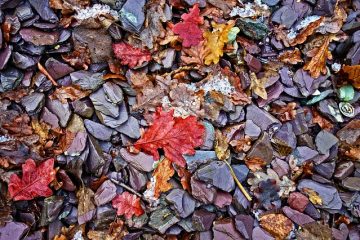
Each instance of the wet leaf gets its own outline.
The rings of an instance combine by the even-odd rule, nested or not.
[[[277,117],[280,121],[284,122],[292,120],[296,117],[296,109],[295,109],[297,105],[295,102],[291,102],[293,103],[288,103],[285,105],[276,104],[272,104],[271,107],[270,112]]]
[[[151,56],[149,51],[134,47],[127,43],[121,42],[123,43],[114,43],[113,46],[113,50],[116,57],[116,58],[120,59],[122,65],[127,65],[131,68],[133,68],[137,66],[144,64],[143,63],[151,60]]]
[[[157,167],[154,171],[153,173],[153,177],[155,182],[154,195],[157,199],[159,197],[162,192],[166,192],[170,190],[173,186],[168,182],[175,172],[173,167],[172,166],[172,162],[166,158],[162,159],[164,160],[160,160],[160,162]]]
[[[312,112],[313,117],[312,119],[313,123],[315,123],[319,125],[322,129],[330,130],[333,129],[334,125],[328,120],[324,117],[314,108],[313,107]]]
[[[221,131],[217,129],[215,132],[215,146],[214,146],[216,154],[218,159],[225,161],[226,160],[230,157],[230,153],[229,144],[227,140],[226,136],[223,135]]]
[[[89,95],[92,92],[89,90],[81,90],[78,86],[72,85],[68,86],[63,86],[59,88],[56,89],[52,95],[50,95],[50,99],[58,99],[63,103],[67,103],[67,99],[69,99],[72,101],[74,101],[85,97]]]
[[[313,22],[312,22],[303,29],[300,32],[300,33],[296,35],[294,39],[290,40],[290,44],[291,46],[295,46],[299,44],[301,44],[305,42],[309,36],[313,35],[313,34],[320,26],[324,20],[324,17],[320,17],[319,19]]]
[[[55,178],[54,159],[49,159],[43,162],[37,167],[34,160],[28,159],[22,166],[22,178],[15,174],[11,174],[9,185],[8,187],[11,199],[16,201],[23,200],[31,200],[37,197],[48,197],[52,195],[52,190],[48,186]]]
[[[304,225],[297,235],[297,238],[301,240],[327,240],[332,239],[332,233],[331,228],[330,228],[326,225],[324,225],[315,221],[311,223],[309,223]]]
[[[112,206],[117,209],[117,215],[125,215],[126,219],[130,219],[133,215],[137,216],[141,216],[144,212],[144,211],[141,206],[140,198],[139,198],[135,195],[131,194],[127,192],[123,192],[122,194],[116,196],[112,201]]]
[[[62,55],[62,59],[66,62],[70,64],[72,66],[78,69],[82,69],[87,70],[89,65],[91,64],[91,57],[90,50],[87,48],[89,47],[79,45],[78,47],[77,45],[73,52],[66,54]]]
[[[171,110],[168,112],[163,112],[161,108],[158,108],[153,118],[153,123],[142,136],[134,145],[136,149],[145,151],[147,153],[153,155],[154,159],[159,159],[159,154],[158,149],[163,149],[165,153],[166,158],[180,166],[185,166],[186,162],[182,155],[183,154],[191,155],[195,153],[194,147],[200,146],[203,142],[204,126],[197,121],[196,117],[192,116],[184,118],[178,118],[173,116],[175,110]]]
[[[278,240],[284,239],[289,235],[292,230],[293,230],[294,226],[291,220],[283,215],[284,214],[277,214],[273,213],[275,214],[267,214],[260,217],[260,225],[276,239],[280,239]]]

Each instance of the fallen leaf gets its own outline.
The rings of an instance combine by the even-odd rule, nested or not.
[[[319,125],[322,129],[331,130],[334,128],[334,125],[328,120],[324,117],[314,108],[311,111],[313,116],[312,121],[314,123]]]
[[[322,205],[322,200],[318,193],[315,191],[309,188],[303,188],[302,191],[304,193],[309,197],[309,199],[313,204],[318,205]]]
[[[317,30],[317,32],[319,32],[323,34],[330,33],[338,33],[341,29],[343,25],[347,18],[347,14],[345,10],[338,4],[336,4],[333,15],[330,17],[326,17],[320,26]]]
[[[315,221],[310,223],[304,224],[298,233],[296,237],[300,240],[328,240],[333,239],[332,234],[332,230],[326,225],[324,225]]]
[[[290,233],[293,229],[294,225],[291,220],[282,214],[270,213],[272,214],[267,214],[260,217],[260,224],[262,228],[263,228],[272,235],[275,239],[280,240],[285,239]]]
[[[205,48],[204,45],[204,41],[201,41],[200,43],[195,46],[191,46],[190,48],[182,48],[182,52],[181,59],[183,63],[187,65],[189,64],[204,65],[204,60],[207,53]]]
[[[341,72],[345,74],[348,80],[356,89],[360,89],[360,65],[348,66],[346,66],[346,65],[342,67],[342,71]]]
[[[61,101],[63,103],[67,103],[67,99],[69,99],[72,101],[74,101],[85,97],[89,95],[92,92],[89,90],[83,90],[79,89],[79,87],[72,85],[68,86],[63,86],[55,90],[51,96],[50,94],[50,99],[57,99]]]
[[[117,215],[125,215],[126,219],[130,219],[133,215],[137,216],[141,216],[144,212],[144,211],[141,206],[140,198],[139,198],[135,195],[129,193],[125,191],[121,194],[117,195],[112,201],[112,206],[117,209]]]
[[[251,140],[249,136],[245,136],[245,137],[239,139],[235,139],[230,141],[230,144],[233,148],[235,152],[239,153],[244,152],[248,152],[250,150],[251,146]]]
[[[44,122],[39,122],[36,118],[32,119],[31,124],[33,130],[35,134],[37,134],[39,137],[39,141],[41,144],[45,144],[49,139],[50,132],[49,132],[51,128],[49,125]]]
[[[295,65],[296,64],[303,62],[301,55],[300,49],[296,48],[293,50],[288,50],[283,52],[278,56],[278,60],[284,63],[289,64]]]
[[[161,106],[162,104],[162,100],[165,95],[165,91],[160,86],[157,86],[153,87],[147,87],[138,92],[136,96],[136,103],[133,107],[133,110],[142,109],[149,111],[150,110],[155,110],[157,106]]]
[[[195,152],[194,147],[200,146],[203,142],[203,136],[205,129],[203,125],[198,122],[196,116],[191,116],[184,118],[178,118],[173,116],[174,110],[170,110],[169,112],[163,112],[161,108],[157,108],[153,118],[153,123],[133,146],[138,150],[142,150],[147,153],[153,155],[154,159],[159,159],[159,154],[158,149],[163,149],[166,158],[178,165],[184,167],[186,164],[183,154],[193,155]]]
[[[250,88],[253,92],[254,93],[260,97],[265,100],[267,99],[267,93],[265,87],[266,82],[266,78],[258,79],[255,73],[251,71],[250,76],[251,81]]]
[[[331,42],[332,38],[328,35],[323,41],[322,46],[318,48],[315,48],[307,52],[307,56],[312,58],[311,59],[311,60],[304,65],[303,69],[309,71],[312,78],[318,78],[321,74],[325,74],[327,73],[326,62],[329,58],[330,61],[332,59],[332,55],[328,48],[330,42]]]
[[[90,188],[82,187],[81,187],[79,191],[77,191],[76,195],[78,199],[78,206],[77,210],[78,214],[78,223],[81,224],[85,223],[91,220],[95,214],[96,208],[95,203],[94,205],[93,199],[95,194],[94,193]]]
[[[133,68],[151,60],[151,56],[149,51],[134,47],[129,44],[123,42],[121,43],[114,43],[113,46],[113,50],[116,57],[116,58],[120,59],[122,65],[127,65],[131,68]]]
[[[74,50],[73,52],[67,54],[63,54],[62,57],[63,60],[68,63],[72,66],[78,69],[82,69],[87,70],[89,65],[91,64],[91,54],[89,48],[86,46],[77,45]]]
[[[192,175],[186,168],[175,165],[175,169],[178,175],[181,179],[180,180],[182,186],[184,190],[188,190],[186,191],[191,192],[191,187],[190,182]]]
[[[247,158],[245,159],[245,163],[251,171],[255,172],[259,170],[262,170],[263,167],[267,165],[267,163],[262,159],[258,157],[253,157],[251,158]]]
[[[13,91],[8,91],[1,93],[0,94],[0,99],[8,99],[15,102],[19,103],[21,99],[29,94],[29,89],[25,89],[21,88],[22,89],[11,90]]]
[[[156,168],[153,173],[153,175],[155,182],[154,195],[157,199],[158,198],[162,192],[166,192],[171,189],[172,189],[173,186],[168,182],[175,172],[173,167],[172,166],[172,162],[166,158],[162,159]]]
[[[22,178],[15,174],[10,175],[10,181],[8,187],[11,199],[15,201],[24,200],[31,200],[37,197],[47,197],[51,196],[53,192],[48,186],[55,178],[54,159],[49,159],[43,162],[37,167],[35,161],[29,158],[22,166]]]
[[[2,125],[3,128],[7,130],[9,135],[16,137],[24,136],[28,136],[33,134],[33,131],[30,125],[30,119],[28,115],[26,114],[21,114],[13,119],[10,123],[6,123]]]
[[[295,107],[296,109],[297,104],[295,102],[291,102],[286,104],[281,105],[279,104],[275,104],[275,103],[271,105],[270,112],[274,115],[281,121],[284,122],[289,121],[295,119],[297,113]]]
[[[207,31],[203,33],[204,37],[206,40],[205,47],[207,54],[205,58],[205,63],[206,65],[210,65],[211,63],[216,64],[219,62],[221,56],[223,56],[223,49],[225,45],[228,41],[228,34],[231,29],[234,25],[235,23],[232,21],[230,21],[226,24],[217,24],[213,22],[212,24],[213,28],[213,32]]]
[[[299,44],[301,44],[305,42],[309,36],[313,35],[313,34],[320,26],[323,22],[324,21],[324,17],[322,16],[317,20],[315,21],[310,23],[310,24],[300,31],[300,33],[296,35],[294,39],[290,40],[290,46],[295,46]]]
[[[112,222],[109,227],[108,229],[102,230],[89,230],[88,234],[87,232],[87,237],[91,240],[114,240],[123,239],[123,238],[128,232],[125,227],[125,230],[124,227],[124,221],[120,220],[121,219],[116,219],[116,221]]]
[[[199,16],[200,10],[197,3],[190,9],[189,13],[181,14],[181,18],[183,21],[174,25],[173,30],[174,33],[179,35],[182,40],[183,40],[182,45],[184,47],[189,47],[198,45],[202,40],[203,38],[201,28],[200,30],[199,25],[203,24],[203,17]]]
[[[215,142],[214,147],[217,158],[223,161],[227,160],[230,156],[230,153],[229,144],[226,138],[218,128],[215,132]]]
[[[273,30],[275,37],[277,41],[281,41],[285,47],[290,47],[290,40],[287,35],[286,31],[286,27],[284,25],[280,25],[278,26],[274,26]]]

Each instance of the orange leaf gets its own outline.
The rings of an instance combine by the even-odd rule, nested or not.
[[[50,99],[58,99],[63,103],[67,103],[67,99],[69,99],[72,101],[74,101],[85,97],[89,95],[91,91],[87,90],[81,90],[74,86],[62,86],[61,88],[57,88],[51,96],[50,94]]]
[[[266,166],[267,163],[262,159],[258,157],[254,157],[252,158],[246,158],[245,163],[251,171],[255,172],[262,169],[263,166]]]
[[[278,240],[285,239],[289,234],[292,230],[294,226],[291,220],[282,214],[271,213],[260,217],[260,225],[276,239]]]
[[[344,66],[342,67],[342,71],[345,75],[346,74],[348,80],[355,88],[360,89],[360,65],[357,65],[353,66]]]
[[[314,33],[316,29],[318,29],[324,20],[324,17],[322,16],[317,20],[313,22],[312,22],[306,27],[302,30],[300,32],[294,39],[290,41],[290,45],[293,46],[304,43],[307,39],[310,36]]]
[[[117,215],[125,215],[126,219],[130,219],[133,215],[137,216],[141,216],[144,212],[144,211],[141,206],[140,198],[139,198],[135,195],[131,194],[128,192],[124,192],[121,194],[116,196],[112,201],[112,206],[117,209]]]
[[[158,165],[156,169],[154,170],[153,175],[153,176],[155,180],[155,188],[154,195],[157,199],[158,198],[162,192],[166,192],[171,189],[172,189],[173,186],[168,182],[170,178],[174,175],[174,169],[170,160],[166,158],[164,158]]]
[[[333,129],[334,125],[328,120],[320,115],[320,114],[316,109],[312,109],[312,113],[313,117],[312,121],[317,124],[323,129],[329,130]]]
[[[279,55],[278,60],[284,63],[291,64],[295,65],[295,64],[303,62],[302,58],[301,57],[301,53],[299,49],[297,48],[293,49],[295,50],[291,50],[285,51],[283,52]]]

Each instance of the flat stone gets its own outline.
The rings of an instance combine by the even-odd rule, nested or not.
[[[40,93],[34,92],[22,98],[21,101],[22,106],[23,106],[28,114],[31,115],[38,113],[42,108],[44,106],[45,100],[45,95],[42,93]]]
[[[235,164],[237,165],[232,165],[232,167],[236,176],[240,182],[244,182],[246,179],[248,175],[249,171],[248,167],[245,165]]]
[[[116,130],[117,131],[131,138],[136,139],[140,138],[141,134],[140,133],[140,128],[138,120],[134,117],[133,116],[129,116],[128,120],[124,123],[117,127]]]
[[[333,174],[334,173],[336,164],[335,161],[330,161],[332,162],[327,162],[319,164],[315,166],[314,170],[322,176],[328,179],[331,179]]]
[[[45,66],[49,74],[55,79],[59,79],[65,76],[74,71],[74,69],[68,65],[57,60],[53,58],[48,58],[46,62],[45,61]]]
[[[97,140],[91,136],[88,136],[89,148],[89,155],[87,160],[86,163],[87,172],[91,173],[98,177],[102,175],[102,171],[105,163],[105,160],[103,152]]]
[[[167,208],[161,208],[152,212],[150,217],[149,226],[155,229],[161,233],[162,234],[164,234],[168,228],[169,228],[175,224],[180,221],[180,219],[176,217],[176,215],[171,211]]]
[[[360,191],[360,177],[348,177],[342,180],[342,186],[347,189],[351,191]]]
[[[278,174],[279,178],[282,178],[284,176],[288,175],[288,174],[290,170],[289,164],[285,161],[277,158],[271,162],[271,165],[274,171]]]
[[[101,124],[87,119],[85,119],[84,122],[85,127],[90,134],[96,138],[103,141],[109,141],[111,138],[113,131],[112,129]]]
[[[268,133],[264,132],[260,138],[254,143],[251,149],[247,155],[247,158],[259,158],[263,160],[267,163],[269,163],[272,161],[273,155],[273,150],[269,137]]]
[[[190,172],[194,172],[200,165],[204,164],[217,160],[217,157],[215,151],[206,151],[196,150],[194,155],[183,155],[184,158],[187,164],[187,168]]]
[[[241,214],[235,216],[235,224],[236,228],[241,234],[245,239],[251,239],[253,229],[254,221],[253,217],[249,215]]]
[[[344,121],[343,117],[342,116],[337,103],[332,99],[326,99],[322,101],[321,100],[318,106],[318,108],[319,112],[329,119],[334,122],[340,123]]]
[[[326,130],[323,130],[319,132],[315,139],[316,146],[318,150],[321,154],[325,154],[329,152],[330,148],[332,147],[339,142],[338,138],[337,138],[331,133]]]
[[[206,204],[209,204],[214,202],[216,196],[216,192],[217,192],[215,188],[211,186],[208,187],[206,183],[198,180],[196,180],[194,176],[192,176],[190,182],[191,187],[192,191],[192,196],[196,199]]]
[[[273,116],[269,113],[259,108],[253,104],[250,105],[246,107],[246,120],[250,120],[264,131],[268,129],[272,126],[276,125],[280,125],[280,121],[278,120]]]
[[[336,188],[332,186],[323,184],[321,184],[312,180],[306,179],[302,179],[299,183],[297,187],[300,191],[305,192],[304,188],[310,189],[316,192],[322,200],[322,204],[320,205],[316,205],[317,208],[321,208],[327,210],[340,210],[342,206],[342,202],[340,198],[339,194]]]
[[[44,107],[41,116],[41,120],[47,123],[53,128],[59,128],[59,120],[56,115],[49,111],[48,108]]]
[[[283,6],[273,13],[271,20],[274,22],[284,26],[289,29],[294,24],[298,17],[298,16],[294,10],[291,7],[287,6]]]
[[[25,40],[23,41],[29,42],[37,46],[39,46],[52,45],[56,43],[59,37],[59,33],[57,32],[47,32],[43,31],[33,28],[24,28],[19,31],[20,36]]]
[[[123,100],[124,99],[122,90],[121,89],[118,85],[111,82],[105,82],[107,83],[103,84],[103,87],[106,97],[109,101],[110,102],[114,104],[120,104]]]
[[[109,180],[106,180],[97,190],[94,197],[94,201],[97,206],[100,206],[110,202],[116,195],[116,187],[114,183]]]
[[[93,114],[94,113],[94,109],[90,100],[88,99],[80,99],[72,102],[72,106],[74,110],[74,112],[81,116],[86,118],[90,118]]]
[[[300,166],[301,165],[305,162],[310,160],[319,154],[318,153],[318,152],[308,147],[304,146],[300,146],[295,149],[292,154],[297,160],[297,164]]]
[[[147,174],[139,171],[135,168],[131,166],[128,167],[129,177],[129,185],[136,191],[143,191],[145,188],[148,181]]]
[[[119,127],[128,120],[129,116],[127,110],[126,105],[123,101],[118,107],[119,111],[119,113],[118,117],[115,118],[102,113],[101,111],[96,111],[96,114],[100,121],[105,125],[112,128],[116,128]]]
[[[307,224],[315,221],[315,220],[307,215],[302,213],[287,206],[284,206],[282,209],[283,213],[290,219],[295,223],[301,226],[303,226]]]
[[[232,202],[232,195],[230,193],[219,190],[218,190],[214,201],[214,205],[218,207],[219,208],[224,208],[225,206],[229,206]]]
[[[205,129],[204,142],[202,146],[199,147],[203,150],[212,150],[213,148],[215,137],[215,129],[213,125],[208,121],[203,121],[202,124],[204,125]]]
[[[235,184],[234,180],[231,175],[230,171],[228,167],[224,162],[220,161],[214,161],[209,164],[202,167],[197,170],[194,175],[195,175],[197,179],[206,183],[211,184],[216,187],[226,192],[230,192],[231,191],[235,188]]]
[[[79,156],[85,148],[86,146],[87,140],[87,136],[86,132],[82,131],[80,131],[76,133],[75,132],[75,136],[71,142],[69,147],[64,151],[64,154],[68,156]]]
[[[111,117],[115,118],[119,116],[119,107],[116,105],[110,102],[106,99],[105,92],[103,88],[100,89],[93,93],[89,96],[96,110],[102,113]]]
[[[128,0],[122,7],[122,8],[119,13],[120,13],[120,21],[122,24],[123,28],[127,31],[133,32],[136,33],[140,33],[140,31],[145,20],[145,16],[144,11],[145,0]]]
[[[273,138],[281,141],[287,144],[285,145],[289,147],[294,150],[297,145],[297,139],[292,126],[290,123],[285,123],[287,124],[283,124],[278,131],[277,130],[273,136]]]
[[[19,222],[9,222],[2,226],[0,226],[0,240],[20,240],[26,233],[29,229],[29,228],[26,224]]]
[[[344,141],[349,144],[360,144],[360,120],[356,120],[358,119],[354,120],[353,120],[350,122],[344,127],[337,132],[336,135],[340,140],[340,141]]]
[[[308,198],[304,195],[298,192],[291,192],[287,201],[290,207],[300,212],[303,212],[306,208],[309,202]]]
[[[233,202],[234,206],[239,210],[237,211],[243,211],[251,207],[251,204],[244,195],[241,190],[240,190],[237,186],[234,194],[233,197]]]
[[[255,227],[253,230],[252,235],[252,239],[270,240],[275,240],[275,238],[274,238],[268,233],[266,231],[259,227]]]
[[[291,120],[290,123],[292,125],[294,133],[298,136],[303,134],[307,132],[308,132],[308,125],[306,121],[304,112],[302,111],[300,112],[298,111],[295,117],[295,119]]]
[[[153,157],[142,152],[140,152],[137,154],[133,154],[128,152],[126,148],[122,148],[120,151],[120,155],[125,161],[129,163],[137,169],[141,171],[147,172],[151,172],[153,169],[154,160]]]
[[[260,136],[261,132],[261,129],[255,124],[254,123],[252,120],[246,120],[245,125],[245,134],[250,137],[250,138],[255,139]]]
[[[70,73],[70,77],[73,84],[79,87],[80,89],[85,90],[90,90],[94,91],[98,89],[104,82],[102,79],[102,74],[100,73],[93,73],[86,71],[82,70]],[[105,95],[104,91],[101,92]]]
[[[59,121],[61,127],[66,127],[71,117],[72,113],[70,109],[70,107],[68,103],[61,103],[58,99],[50,100],[52,99],[47,99],[46,106],[50,111],[58,117]]]
[[[166,200],[171,203],[180,217],[185,218],[192,214],[194,212],[195,206],[195,200],[185,191],[181,189],[174,189],[170,191],[170,193],[166,196]]]
[[[229,218],[225,218],[227,219],[223,219],[215,221],[214,221],[212,230],[213,230],[214,237],[213,240],[225,240],[223,239],[232,240],[239,240],[244,239],[240,234],[235,228],[233,221],[233,219]]]
[[[194,232],[195,230],[194,226],[193,225],[192,219],[189,216],[188,218],[182,219],[178,222],[178,225],[183,228],[186,232],[191,233],[189,232]]]
[[[210,230],[211,227],[216,217],[216,214],[208,211],[204,209],[198,209],[200,210],[196,210],[192,216],[192,220],[194,227],[197,231],[205,231]]]
[[[345,161],[347,162],[342,162],[338,164],[335,170],[334,177],[334,178],[342,180],[343,179],[349,176],[354,172],[355,168],[355,166],[353,162],[351,161]]]

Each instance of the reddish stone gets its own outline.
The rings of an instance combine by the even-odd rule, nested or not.
[[[298,192],[295,192],[291,193],[288,199],[288,203],[290,206],[292,208],[299,211],[299,212],[303,212],[308,204],[309,202],[308,198],[304,195]]]

